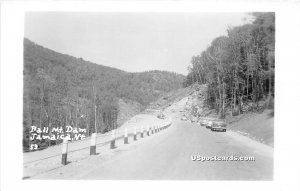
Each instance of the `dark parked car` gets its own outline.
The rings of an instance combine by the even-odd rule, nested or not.
[[[226,127],[227,125],[225,121],[223,120],[217,120],[213,122],[211,129],[211,131],[222,131],[226,132]]]

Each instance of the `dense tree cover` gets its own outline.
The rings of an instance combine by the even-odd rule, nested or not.
[[[274,93],[275,65],[275,13],[251,13],[254,19],[252,23],[227,29],[227,36],[221,36],[214,39],[209,47],[199,55],[193,56],[189,69],[189,73],[185,82],[185,87],[196,82],[203,84],[207,84],[207,94],[206,103],[213,108],[217,109],[221,117],[225,117],[226,109],[230,108],[235,112],[241,113],[243,107],[249,103],[257,103],[260,99],[269,100],[269,104],[273,104]]]
[[[59,53],[43,47],[36,44],[27,39],[24,39],[24,108],[23,115],[24,145],[28,145],[28,138],[27,133],[31,125],[39,127],[63,127],[70,125],[74,127],[87,128],[89,136],[93,132],[105,132],[116,127],[117,118],[119,113],[119,99],[135,101],[139,103],[144,107],[165,93],[181,87],[185,76],[174,73],[159,71],[151,71],[140,73],[130,73],[109,67],[99,65],[86,61],[81,58],[77,58]]]

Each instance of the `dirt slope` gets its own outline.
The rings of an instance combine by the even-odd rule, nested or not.
[[[251,113],[243,114],[239,116],[232,118],[231,119],[229,126],[230,130],[241,134],[255,140],[273,147],[274,145],[274,116],[271,115],[272,111],[270,110],[266,110],[262,113]]]
[[[274,117],[272,114],[272,110],[266,110],[262,113],[254,112],[250,112],[241,114],[237,116],[232,116],[227,113],[226,120],[228,124],[228,129],[250,138],[256,141],[266,144],[270,146],[274,146]],[[194,91],[190,94],[186,103],[187,112],[184,114],[190,119],[194,116],[203,117],[201,116],[207,117],[218,118],[218,114],[215,110],[205,107],[204,100],[206,96],[206,88],[205,84],[200,86],[195,86]]]
[[[118,119],[118,127],[120,127],[125,122],[135,115],[137,115],[140,111],[142,107],[138,102],[130,101],[131,100],[125,101],[123,99],[119,99],[119,110],[120,108]]]

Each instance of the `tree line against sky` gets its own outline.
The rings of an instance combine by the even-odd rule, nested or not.
[[[243,107],[250,103],[254,103],[253,107],[255,108],[260,100],[267,100],[267,104],[272,107],[274,95],[275,71],[275,13],[251,13],[254,19],[252,23],[234,27],[228,28],[226,36],[219,36],[212,41],[209,47],[198,55],[193,56],[189,67],[189,71],[185,83],[185,87],[194,83],[207,84],[207,91],[206,102],[208,106],[217,110],[221,118],[224,118],[228,110],[240,113],[243,111]]]

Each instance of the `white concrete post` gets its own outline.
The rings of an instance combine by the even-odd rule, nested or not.
[[[137,128],[135,126],[134,131],[134,141],[138,140],[137,139]]]
[[[62,164],[65,165],[67,164],[67,159],[68,145],[68,138],[64,138],[62,148]]]
[[[112,130],[112,134],[110,147],[111,149],[115,148],[115,130]]]
[[[141,138],[143,138],[143,133],[144,129],[143,131],[143,126],[141,126]]]
[[[128,144],[128,133],[127,130],[128,132],[127,128],[125,128],[124,133],[124,144]]]
[[[91,137],[90,153],[90,155],[96,155],[96,143],[97,133],[93,133]]]

